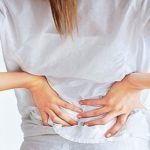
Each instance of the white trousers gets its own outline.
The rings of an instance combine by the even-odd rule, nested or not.
[[[127,140],[119,141],[115,141],[111,142],[111,141],[103,143],[89,144],[79,143],[73,142],[63,138],[56,134],[52,134],[50,135],[43,135],[31,137],[24,138],[24,140],[21,146],[20,150],[150,150],[150,141],[141,139],[139,138],[128,138]]]

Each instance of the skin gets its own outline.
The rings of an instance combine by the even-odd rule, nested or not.
[[[31,91],[33,98],[34,101],[40,112],[42,119],[44,125],[48,125],[48,118],[50,117],[53,122],[62,124],[64,126],[76,125],[77,123],[76,121],[71,118],[63,112],[61,110],[60,106],[64,108],[69,109],[71,110],[79,113],[82,112],[82,109],[61,99],[57,93],[50,87],[45,77],[41,77],[43,78],[37,80],[29,89]]]
[[[117,117],[116,123],[105,133],[105,136],[108,137],[115,135],[123,126],[126,122],[128,117],[132,111],[136,108],[141,108],[145,109],[145,107],[141,104],[140,99],[140,95],[141,89],[138,89],[137,86],[132,86],[134,85],[130,83],[129,80],[128,76],[121,81],[114,83],[106,95],[100,99],[91,99],[81,100],[80,103],[81,105],[102,106],[104,107],[96,109],[95,110],[87,111],[83,112],[78,114],[78,118],[83,118],[99,116],[100,115],[105,114],[105,117],[104,117],[100,119],[92,120],[84,123],[84,124],[89,126],[98,125],[103,125],[107,123],[112,119],[116,117]]]
[[[55,91],[51,88],[46,79],[45,76],[39,76],[35,75],[25,72],[0,72],[0,91],[17,88],[24,88],[28,89],[31,93],[33,97],[33,100],[35,104],[38,108],[41,115],[42,121],[44,125],[48,125],[48,118],[50,117],[53,122],[60,123],[65,126],[78,124],[77,123],[77,122],[62,112],[60,106],[71,110],[79,113],[79,112],[83,111],[80,108],[61,99]]]
[[[122,80],[114,83],[106,95],[100,99],[91,99],[81,100],[81,105],[101,105],[104,107],[94,110],[83,112],[80,108],[61,99],[56,92],[50,86],[45,76],[41,76],[33,75],[29,73],[25,72],[0,72],[0,91],[5,90],[16,88],[25,88],[29,90],[33,96],[33,100],[35,104],[38,108],[42,119],[43,125],[48,125],[48,118],[50,117],[53,122],[62,124],[64,126],[68,126],[75,125],[78,123],[72,119],[66,114],[62,112],[60,106],[69,109],[73,111],[78,112],[78,116],[84,117],[88,117],[97,116],[102,114],[106,114],[104,118],[85,122],[86,125],[92,126],[98,124],[106,124],[112,119],[116,117],[117,119],[116,123],[106,132],[105,136],[108,137],[112,136],[117,133],[126,122],[129,115],[135,108],[140,108],[145,109],[143,105],[141,104],[140,99],[140,92],[145,89],[150,89],[150,73],[133,73],[128,75]]]

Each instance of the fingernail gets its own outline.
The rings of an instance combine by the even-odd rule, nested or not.
[[[107,138],[110,137],[111,137],[111,133],[108,133],[106,136]]]

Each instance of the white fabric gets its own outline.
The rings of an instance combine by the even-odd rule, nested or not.
[[[52,135],[46,135],[33,137],[29,137],[25,138],[25,139],[21,146],[21,150],[78,150],[76,149],[83,150],[121,150],[149,150],[150,144],[150,143],[145,142],[144,140],[132,138],[127,138],[126,140],[118,141],[111,142],[107,141],[104,143],[90,144],[78,143],[67,140],[63,138],[58,135],[54,135],[50,134]]]
[[[78,14],[80,18],[79,27],[79,34],[74,30],[74,36],[73,41],[69,36],[65,39],[60,39],[59,35],[56,31],[50,10],[48,0],[27,0],[23,1],[19,0],[1,0],[0,4],[1,16],[5,18],[1,22],[1,37],[2,47],[5,63],[8,71],[25,71],[37,75],[45,75],[50,85],[59,95],[63,99],[69,102],[77,105],[81,107],[85,110],[89,110],[97,107],[83,106],[79,105],[78,101],[82,99],[97,98],[104,96],[115,81],[119,81],[124,78],[127,74],[134,72],[150,72],[150,52],[149,48],[150,38],[150,0],[112,0],[108,1],[104,0],[79,0]],[[83,121],[92,119],[94,118],[84,118],[78,120],[79,124],[71,127],[63,127],[59,124],[53,123],[49,120],[50,127],[43,126],[38,111],[33,102],[30,91],[24,88],[16,88],[15,92],[17,99],[19,112],[22,116],[22,127],[25,137],[36,136],[47,134],[57,134],[71,141],[82,143],[104,143],[107,141],[117,141],[126,138],[144,139],[148,143],[150,139],[150,90],[142,91],[141,100],[147,109],[143,110],[141,109],[133,111],[124,127],[116,136],[108,139],[104,138],[104,133],[115,121],[115,119],[105,125],[98,125],[90,127],[81,125]],[[65,109],[61,109],[73,118],[77,119],[76,117],[77,113]]]
[[[49,121],[49,125],[52,125],[54,129],[54,131],[60,135],[61,136],[69,140],[80,143],[104,143],[108,141],[120,141],[125,140],[132,137],[141,139],[149,141],[150,139],[150,125],[149,127],[150,121],[150,112],[146,110],[142,109],[135,109],[131,114],[127,122],[123,128],[114,136],[113,136],[110,138],[105,138],[104,136],[105,132],[116,122],[113,120],[111,121],[105,125],[96,125],[91,127],[85,126],[80,125],[80,123],[77,125],[69,127],[62,127],[62,125],[60,124],[52,123],[50,119]],[[37,111],[36,109],[31,113],[31,117],[34,121],[34,119],[40,119],[39,115],[37,115]],[[139,125],[139,121],[140,119],[140,123]],[[71,117],[74,118],[76,117]]]

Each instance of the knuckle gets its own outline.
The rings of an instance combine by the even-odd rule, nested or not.
[[[65,108],[68,107],[68,103],[64,102],[66,103],[63,103],[63,105]]]
[[[124,120],[122,119],[118,121],[118,124],[122,126],[123,124],[124,126]]]
[[[62,112],[61,111],[57,111],[57,115],[60,116],[62,116]]]
[[[57,122],[57,120],[55,116],[52,121],[55,122]]]
[[[55,116],[51,116],[50,118],[54,123],[56,119],[55,120]]]

